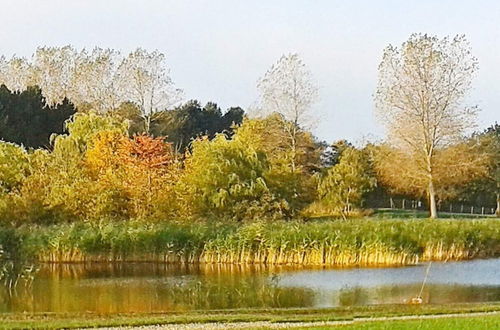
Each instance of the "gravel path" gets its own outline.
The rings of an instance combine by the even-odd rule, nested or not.
[[[252,322],[217,323],[200,323],[178,324],[156,325],[133,327],[99,328],[103,330],[128,329],[155,330],[161,329],[170,330],[208,330],[231,329],[253,329],[257,328],[278,329],[291,329],[301,327],[328,326],[351,325],[351,324],[381,321],[412,320],[435,319],[458,317],[467,317],[476,316],[495,315],[500,314],[500,310],[493,312],[470,313],[452,314],[430,315],[415,315],[403,316],[385,317],[363,318],[345,321],[329,321],[307,322],[292,322],[294,323],[281,322],[275,323],[266,321]]]

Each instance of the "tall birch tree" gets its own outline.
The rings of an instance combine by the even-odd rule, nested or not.
[[[10,60],[6,61],[5,58],[0,59],[0,85],[2,84],[6,86],[10,91],[15,92],[21,92],[26,91],[27,87],[34,84],[33,77],[33,72],[31,63],[26,58],[22,57],[13,56]]]
[[[65,98],[71,98],[73,76],[75,72],[75,62],[78,52],[70,45],[62,47],[39,47],[36,51],[33,57],[33,80],[34,84],[41,88],[47,104],[51,106],[61,104]]]
[[[282,120],[282,127],[286,133],[290,148],[290,165],[292,173],[297,172],[298,144],[298,139],[300,132],[310,127],[315,119],[312,115],[312,106],[317,101],[318,95],[318,88],[314,83],[310,72],[297,54],[288,54],[281,57],[265,74],[258,82],[258,87],[260,94],[260,110],[263,115],[269,115],[273,113],[279,113]]]
[[[469,162],[458,162],[443,172],[441,164],[446,163],[446,150],[460,142],[469,129],[474,128],[477,108],[464,105],[464,101],[471,88],[472,81],[478,67],[478,61],[471,53],[471,47],[464,36],[439,38],[425,34],[413,34],[400,48],[389,45],[385,50],[379,68],[379,77],[375,98],[377,115],[387,129],[388,135],[387,143],[392,149],[385,161],[400,166],[380,166],[385,173],[390,185],[397,186],[412,185],[426,193],[428,197],[431,218],[437,218],[436,190],[438,185],[446,185],[449,180],[456,182],[457,174],[465,178]],[[436,174],[440,172],[438,181]]]
[[[181,99],[181,90],[175,88],[168,69],[165,62],[165,55],[157,51],[150,52],[139,48],[127,56],[122,62],[118,70],[121,89],[125,99],[134,103],[139,107],[145,124],[145,131],[148,135],[151,129],[151,125],[154,115],[159,112],[177,105]]]
[[[73,91],[71,100],[78,106],[82,106],[86,104],[100,113],[103,113],[118,108],[123,101],[124,96],[119,90],[119,84],[118,67],[120,63],[120,54],[117,50],[110,49],[94,48],[90,53],[84,49],[78,56],[75,62],[75,70],[72,83],[73,87]]]

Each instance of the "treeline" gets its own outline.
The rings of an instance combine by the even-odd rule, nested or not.
[[[299,215],[312,204],[317,208],[318,198],[331,201],[332,206],[327,213],[352,212],[360,203],[363,193],[375,184],[367,156],[351,146],[339,144],[330,154],[324,152],[326,146],[317,142],[309,132],[299,131],[296,137],[297,143],[292,150],[284,125],[291,124],[278,114],[258,119],[243,119],[243,110],[233,107],[223,114],[215,104],[211,103],[202,108],[198,102],[191,101],[176,109],[159,113],[151,130],[160,137],[155,137],[134,131],[137,127],[133,113],[127,120],[119,110],[105,115],[92,112],[78,112],[64,123],[66,134],[50,134],[50,125],[43,137],[51,136],[50,140],[37,141],[28,149],[16,143],[0,142],[1,176],[0,214],[3,221],[19,223],[46,223],[77,220],[110,218],[121,219],[135,218],[154,219],[204,218],[209,217],[238,219],[269,218],[289,218]],[[29,88],[26,92],[9,94],[15,101],[31,95],[42,100],[32,112],[55,113],[60,109],[45,109],[39,89]],[[3,130],[4,139],[24,144],[27,140],[16,140],[17,136]],[[122,108],[134,109],[129,103]],[[33,148],[46,144],[48,148]],[[335,183],[343,180],[343,186]],[[167,138],[160,136],[169,133]]]
[[[500,202],[499,164],[500,142],[498,125],[472,135],[466,135],[474,110],[463,111],[461,103],[470,83],[470,76],[477,66],[463,37],[439,39],[425,35],[413,35],[400,49],[390,46],[385,50],[376,97],[377,109],[388,125],[389,135],[385,142],[357,148],[343,140],[329,145],[319,141],[310,133],[318,91],[306,66],[296,54],[283,55],[258,81],[259,103],[249,116],[238,106],[224,112],[213,102],[203,106],[197,101],[179,102],[180,91],[174,87],[163,54],[139,49],[124,57],[112,50],[76,51],[70,47],[38,49],[31,60],[16,58],[0,62],[0,117],[0,175],[0,220],[9,223],[46,223],[109,219],[127,220],[136,218],[154,221],[208,219],[254,220],[328,216],[347,217],[364,214],[366,194],[401,194],[427,200],[431,217],[437,217],[436,204],[443,200],[483,198],[489,203]],[[432,61],[437,57],[448,59],[444,61]],[[450,88],[454,83],[462,89]],[[418,71],[426,67],[425,75]]]
[[[277,217],[281,218],[295,215],[316,198],[316,175],[321,165],[321,148],[309,133],[302,133],[298,137],[295,171],[291,171],[289,146],[280,127],[281,121],[278,115],[262,119],[245,119],[239,127],[235,125],[220,133],[214,132],[212,138],[206,135],[192,141],[183,153],[176,152],[173,143],[144,134],[129,134],[130,122],[119,117],[88,112],[75,114],[65,125],[68,134],[53,135],[50,149],[27,149],[21,146],[4,142],[0,143],[1,175],[1,216],[4,221],[47,223],[83,219],[113,218],[118,219],[141,218],[146,219],[215,218],[247,219]],[[364,171],[361,162],[359,170]]]
[[[77,111],[76,107],[66,98],[61,104],[49,106],[41,90],[38,86],[32,86],[21,92],[12,92],[3,84],[0,88],[0,140],[21,145],[28,149],[51,148],[51,135],[66,133],[65,124]],[[156,112],[153,124],[150,129],[153,136],[162,136],[174,145],[175,150],[183,152],[190,142],[197,137],[206,135],[212,137],[217,133],[224,133],[231,135],[233,125],[240,125],[243,119],[244,111],[239,107],[228,108],[224,113],[216,103],[208,102],[204,107],[197,100],[191,100],[171,110],[164,110]],[[144,133],[143,119],[137,106],[131,103],[127,102],[106,114],[124,120],[128,120],[128,131],[129,135]],[[90,112],[83,110],[77,109],[80,113]]]
[[[52,134],[50,147],[46,149],[27,149],[17,144],[0,142],[0,189],[0,218],[7,223],[47,223],[94,219],[122,219],[139,218],[151,220],[222,219],[238,220],[322,216],[346,216],[359,215],[363,200],[380,181],[375,162],[381,147],[370,145],[360,150],[344,142],[327,149],[306,131],[298,135],[296,148],[292,151],[282,126],[284,122],[280,114],[258,119],[245,119],[238,125],[235,119],[232,126],[203,131],[184,129],[180,140],[169,142],[162,137],[130,133],[131,121],[116,115],[103,115],[90,112],[74,114],[65,124],[66,134]],[[484,181],[473,181],[471,192],[493,197]],[[194,101],[174,111],[180,113],[186,108],[193,109]],[[177,147],[190,140],[183,152]],[[292,168],[292,152],[295,152],[295,162]],[[198,108],[197,113],[202,114],[205,110]],[[218,118],[224,124],[225,115]],[[456,196],[465,190],[457,190]],[[482,135],[490,136],[489,130]]]

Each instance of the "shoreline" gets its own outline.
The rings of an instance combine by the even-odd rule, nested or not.
[[[491,312],[463,313],[457,313],[433,315],[412,315],[385,317],[361,318],[355,318],[351,320],[339,321],[294,322],[278,322],[274,323],[269,321],[249,322],[216,323],[210,324],[195,323],[168,325],[163,324],[134,327],[130,329],[148,329],[152,330],[156,329],[171,330],[206,330],[229,329],[279,329],[312,328],[334,327],[367,324],[379,322],[405,321],[416,320],[426,320],[456,318],[471,318],[496,316],[500,315],[500,311],[495,311]],[[105,327],[98,329],[105,330],[111,330],[124,329],[121,327],[113,327],[109,328]]]
[[[172,312],[138,313],[115,314],[79,313],[0,313],[0,321],[3,328],[44,328],[48,329],[57,328],[96,328],[139,327],[156,326],[180,328],[186,325],[199,325],[206,329],[211,325],[218,324],[222,326],[236,325],[245,323],[254,328],[261,322],[266,325],[276,324],[288,327],[292,325],[306,326],[339,325],[343,322],[357,324],[364,322],[398,320],[424,319],[454,317],[469,317],[490,315],[496,317],[500,314],[500,302],[492,302],[490,303],[467,303],[439,305],[426,304],[420,305],[407,305],[403,304],[391,305],[373,305],[350,307],[324,308],[325,309],[302,308],[246,309]]]

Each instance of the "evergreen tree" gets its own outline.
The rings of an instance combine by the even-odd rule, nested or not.
[[[21,144],[28,148],[38,148],[43,147],[48,148],[50,144],[50,136],[53,134],[61,134],[64,130],[64,122],[72,116],[76,111],[74,106],[66,99],[60,104],[53,106],[47,105],[41,91],[38,87],[30,87],[22,92],[11,92],[4,84],[0,88],[0,140]]]

